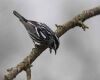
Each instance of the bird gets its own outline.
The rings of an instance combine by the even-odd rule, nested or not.
[[[44,23],[31,20],[29,20],[25,18],[20,14],[16,11],[14,9],[13,13],[19,20],[24,26],[26,29],[26,30],[31,38],[33,42],[35,45],[36,46],[42,44],[47,45],[49,48],[51,54],[52,52],[52,48],[55,52],[55,54],[56,54],[58,47],[59,49],[59,44],[60,44],[58,36],[52,31],[54,30],[52,30]]]

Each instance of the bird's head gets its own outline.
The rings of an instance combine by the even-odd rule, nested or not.
[[[59,47],[59,41],[58,37],[54,36],[53,35],[53,39],[52,37],[49,43],[49,48],[54,50],[56,55],[57,50]]]

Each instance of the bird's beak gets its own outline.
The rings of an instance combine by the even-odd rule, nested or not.
[[[57,52],[56,51],[56,50],[54,50],[55,52],[55,56]]]

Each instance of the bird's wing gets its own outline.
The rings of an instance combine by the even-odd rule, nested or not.
[[[40,30],[45,30],[49,33],[54,34],[54,32],[44,23],[33,21],[30,20],[31,22],[32,23],[38,28],[42,29]]]
[[[48,33],[50,36],[51,32],[47,27],[46,29],[47,25],[44,25],[35,21],[32,21],[30,20],[32,27],[33,28],[34,28],[34,30],[32,29],[30,29],[34,31],[31,32],[37,33],[36,34],[37,36],[43,38],[41,39],[48,37]],[[44,26],[45,26],[45,27],[44,28]]]
[[[32,39],[33,40],[39,43],[43,42],[43,40],[41,38],[34,34],[29,31],[28,32],[29,34]]]
[[[44,42],[46,37],[44,33],[43,32],[45,31],[44,29],[42,33],[41,29],[37,27],[35,26],[37,25],[30,23],[28,23],[28,27],[26,26],[29,34],[31,38],[35,41],[40,42]]]

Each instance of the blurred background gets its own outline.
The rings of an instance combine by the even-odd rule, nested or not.
[[[55,24],[62,24],[70,20],[75,16],[80,13],[84,10],[90,9],[97,6],[100,6],[100,0],[0,0],[0,80],[3,80],[3,77],[6,72],[6,69],[13,67],[20,62],[28,55],[34,46],[32,41],[28,35],[24,27],[14,15],[12,14],[13,10],[16,10],[26,18],[28,19],[46,23],[51,29],[55,31],[56,29]],[[42,54],[37,58],[33,64],[32,71],[32,80],[100,80],[100,36],[99,38],[100,30],[100,16],[96,16],[84,22],[88,27],[89,25],[89,29],[84,32],[81,28],[77,27],[69,31],[60,38],[60,46],[57,52],[57,55],[54,54],[54,51],[51,55],[48,49]],[[25,72],[21,72],[14,80],[26,80],[26,76]]]

